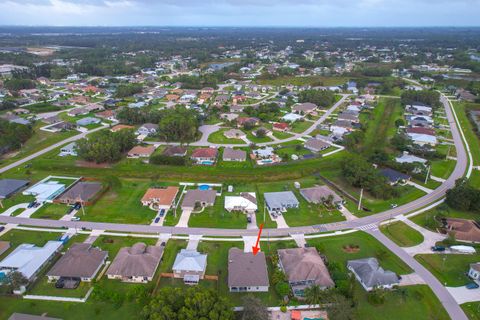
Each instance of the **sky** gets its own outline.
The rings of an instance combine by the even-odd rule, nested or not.
[[[370,27],[381,26],[385,27],[408,26],[480,26],[480,0],[0,0],[0,25],[91,26],[251,26],[332,27],[353,27],[357,26]]]

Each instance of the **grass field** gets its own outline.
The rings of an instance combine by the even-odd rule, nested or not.
[[[456,287],[465,285],[472,281],[464,273],[468,272],[470,263],[475,263],[480,261],[480,254],[469,255],[455,254],[422,254],[415,256],[415,259],[421,263],[425,267],[444,285]]]
[[[228,138],[224,136],[224,132],[229,130],[231,129],[222,129],[213,133],[208,137],[208,141],[213,143],[226,144],[245,144],[245,140],[234,138],[236,139],[228,139]]]
[[[291,126],[291,131],[295,133],[302,133],[312,126],[313,124],[313,122],[307,121],[295,121]]]
[[[94,243],[94,246],[98,247],[109,252],[109,260],[113,260],[116,256],[119,250],[124,247],[130,247],[136,243],[141,242],[145,243],[147,245],[155,245],[158,239],[154,238],[150,238],[126,237],[118,237],[103,235],[98,237]]]
[[[480,302],[471,302],[460,305],[466,314],[469,320],[480,320]]]
[[[277,77],[274,79],[257,80],[259,84],[282,85],[289,84],[301,86],[304,85],[318,85],[331,86],[342,85],[349,79],[345,77],[338,77],[316,76],[303,77],[285,76],[282,77]]]
[[[409,247],[417,245],[423,242],[424,238],[422,234],[409,226],[403,222],[400,221],[382,226],[381,226],[380,230],[393,241],[398,245],[402,247]]]
[[[30,231],[15,229],[9,231],[5,234],[0,237],[0,240],[10,242],[10,248],[2,255],[0,255],[0,260],[7,256],[11,252],[19,245],[25,243],[29,244],[33,244],[37,246],[44,246],[49,240],[55,240],[62,234],[57,232],[50,232]]]
[[[431,162],[431,175],[441,178],[445,179],[449,177],[453,171],[456,165],[456,161],[454,160],[436,160]]]
[[[58,220],[64,216],[67,212],[69,206],[64,204],[44,204],[44,205],[32,214],[31,218],[50,219],[54,220]],[[81,210],[80,212],[76,214],[80,217],[81,217]]]
[[[473,127],[467,116],[467,111],[470,109],[475,109],[480,110],[480,104],[471,104],[460,102],[453,102],[454,107],[460,124],[462,129],[471,151],[473,158],[473,162],[475,166],[480,165],[480,140],[474,132]]]
[[[203,227],[222,228],[243,229],[247,227],[246,215],[241,213],[231,213],[227,212],[224,208],[224,197],[222,196],[216,199],[214,206],[210,207],[206,207],[203,212],[197,213],[192,213],[189,220],[188,225],[190,227]]]

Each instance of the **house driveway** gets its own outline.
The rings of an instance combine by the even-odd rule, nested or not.
[[[190,216],[192,212],[191,210],[183,210],[181,216],[177,225],[175,226],[178,227],[188,227],[188,223]]]
[[[189,237],[186,249],[189,250],[196,250],[200,241],[202,237],[202,235],[189,235]]]
[[[9,216],[18,209],[27,209],[28,203],[20,203],[22,204],[18,204],[7,209],[5,212],[1,213],[2,216]]]
[[[254,214],[248,214],[247,216],[251,218],[252,219],[250,223],[247,222],[247,229],[251,230],[252,229],[258,229],[256,218],[256,215]]]
[[[407,184],[408,185],[412,186],[426,193],[430,193],[434,191],[433,190],[420,185],[414,182],[410,181],[408,181]]]
[[[255,236],[243,236],[244,246],[244,252],[252,252],[252,247],[254,247],[256,243],[257,237]],[[260,246],[260,241],[259,243],[259,248]]]
[[[276,222],[277,224],[277,228],[289,228],[288,224],[287,224],[285,219],[283,215],[280,215],[275,218],[269,213],[270,215],[271,220]]]
[[[346,207],[342,206],[341,205],[341,209],[339,209],[339,210],[346,219],[348,221],[354,220],[358,218],[349,211]]]
[[[299,233],[295,234],[292,234],[290,235],[296,243],[298,247],[302,248],[305,247],[306,243],[305,236],[303,233]]]
[[[422,284],[426,284],[426,282],[416,273],[413,273],[409,274],[400,276],[402,277],[400,281],[399,286],[406,286]]]
[[[397,217],[396,216],[396,220],[402,221],[410,227],[421,233],[424,237],[424,241],[420,244],[412,247],[405,247],[404,250],[412,256],[419,254],[431,254],[432,252],[431,247],[435,245],[438,242],[443,240],[447,237],[441,234],[430,231],[414,223],[414,222],[402,215]]]
[[[468,289],[464,286],[460,287],[447,287],[447,289],[451,294],[457,302],[459,304],[461,304],[469,302],[475,302],[480,301],[480,288],[474,289]]]

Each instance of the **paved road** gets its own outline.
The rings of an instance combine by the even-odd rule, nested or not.
[[[400,258],[421,277],[432,290],[440,301],[449,315],[451,319],[458,320],[466,320],[468,319],[463,311],[449,291],[424,267],[406,252],[387,237],[380,231],[378,229],[366,231],[373,236],[383,244],[391,251]]]
[[[33,159],[51,151],[68,143],[76,141],[83,138],[90,133],[106,128],[108,126],[102,126],[88,131],[66,139],[52,145],[43,149],[24,158],[6,166],[0,168],[0,174],[19,166]]]

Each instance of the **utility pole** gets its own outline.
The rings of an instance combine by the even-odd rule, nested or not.
[[[427,171],[427,173],[425,179],[425,184],[427,184],[431,168],[431,165],[429,165]]]
[[[359,201],[357,210],[360,211],[361,209],[361,204],[363,196],[363,188],[361,188]]]
[[[446,161],[448,159],[450,152],[451,146],[449,143],[446,157]]]

